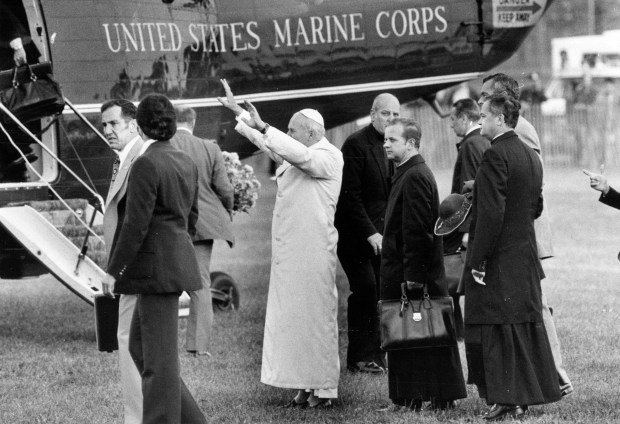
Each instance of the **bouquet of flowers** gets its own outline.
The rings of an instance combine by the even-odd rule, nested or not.
[[[254,207],[258,198],[258,191],[261,185],[255,176],[253,169],[250,165],[244,165],[240,162],[238,154],[224,151],[222,152],[228,177],[234,189],[234,197],[233,214],[239,212],[244,212],[249,213],[250,208]]]

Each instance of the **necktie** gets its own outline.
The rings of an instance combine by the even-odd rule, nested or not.
[[[110,185],[112,186],[113,185],[119,169],[120,165],[120,159],[117,155],[113,163],[113,171]]]

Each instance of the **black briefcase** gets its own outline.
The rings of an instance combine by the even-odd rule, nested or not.
[[[60,86],[54,79],[52,73],[52,67],[50,61],[41,63],[24,65],[7,71],[0,72],[0,101],[14,115],[22,122],[28,122],[40,119],[47,116],[52,116],[61,113],[65,105],[64,98]],[[13,122],[8,115],[2,113],[2,121],[8,124]]]
[[[120,296],[116,294],[115,298],[110,298],[103,295],[97,295],[94,299],[95,322],[97,346],[98,350],[104,352],[112,352],[118,349],[118,344],[117,333],[119,314],[119,302]]]

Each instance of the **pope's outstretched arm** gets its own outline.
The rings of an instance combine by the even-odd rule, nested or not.
[[[226,93],[226,97],[217,97],[218,101],[224,106],[235,113],[236,119],[238,123],[235,128],[237,132],[244,136],[279,165],[283,163],[283,159],[265,146],[263,135],[259,130],[264,128],[266,124],[261,120],[255,108],[249,102],[245,102],[246,107],[251,110],[252,114],[239,106],[231,90],[229,85],[225,79],[220,79],[221,83]]]

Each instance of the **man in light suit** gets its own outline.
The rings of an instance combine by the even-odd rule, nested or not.
[[[231,216],[234,199],[233,188],[227,175],[221,150],[217,144],[199,138],[192,135],[196,120],[196,112],[190,107],[176,106],[175,110],[177,117],[177,131],[171,141],[172,145],[187,153],[198,167],[199,177],[198,207],[199,215],[195,235],[192,239],[201,274],[203,288],[189,293],[190,297],[190,309],[187,326],[186,341],[186,350],[197,356],[208,354],[213,316],[211,293],[210,265],[214,239],[226,240],[232,248],[234,241]]]
[[[138,156],[144,142],[137,132],[136,114],[137,110],[134,104],[127,100],[110,100],[101,106],[103,132],[110,146],[118,155],[114,165],[112,178],[106,201],[104,220],[104,238],[109,260],[124,217],[126,201],[126,195],[129,172],[134,161]],[[129,352],[129,331],[137,295],[121,295],[119,305],[119,318],[117,334],[119,349],[119,364],[124,405],[124,424],[138,424],[142,422],[142,397],[141,378]]]
[[[152,94],[143,99],[138,107],[136,118],[142,138],[146,139],[142,154],[134,162],[128,184],[125,216],[110,258],[107,272],[102,283],[103,294],[114,298],[114,293],[138,295],[130,330],[129,350],[142,376],[143,408],[143,424],[167,423],[206,424],[205,418],[180,376],[180,366],[177,346],[179,298],[180,294],[202,288],[199,269],[191,242],[198,214],[198,170],[190,157],[171,145],[169,141],[176,131],[176,119],[173,106],[164,95]]]

